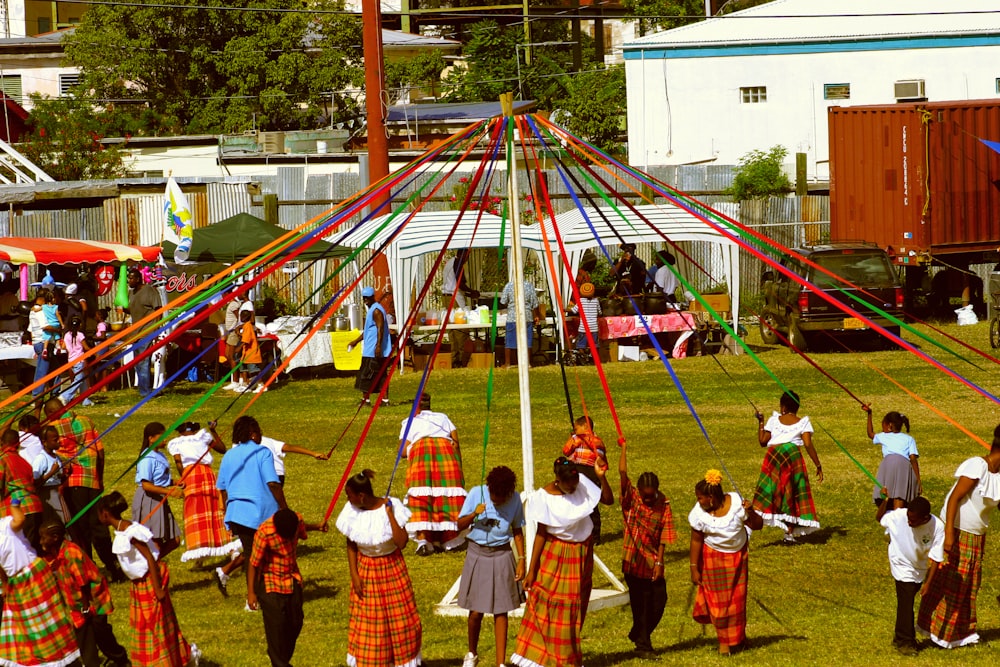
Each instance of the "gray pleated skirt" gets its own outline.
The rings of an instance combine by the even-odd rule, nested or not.
[[[908,503],[918,495],[918,482],[909,459],[899,454],[889,454],[883,458],[876,475],[880,485],[888,490],[889,498],[899,498]],[[873,488],[873,497],[876,502],[880,501],[881,494],[879,486]]]
[[[155,539],[165,541],[176,538],[180,539],[180,531],[168,502],[164,502],[161,508],[157,509],[163,497],[158,494],[147,493],[140,484],[136,489],[132,503],[132,520],[141,523],[151,531]],[[151,512],[155,512],[150,516]]]
[[[520,583],[515,580],[515,559],[510,544],[495,548],[482,546],[470,540],[463,568],[458,596],[459,606],[470,611],[493,615],[507,613],[519,607],[524,598]]]

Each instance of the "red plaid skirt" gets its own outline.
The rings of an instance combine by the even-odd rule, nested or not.
[[[693,611],[693,617],[698,623],[715,625],[720,645],[735,646],[745,642],[748,569],[748,550],[746,544],[740,552],[728,553],[715,550],[707,545],[702,546],[702,569],[701,573],[702,585],[698,588]]]
[[[71,664],[80,657],[69,609],[54,574],[43,559],[37,558],[34,562],[9,580],[0,629],[0,663],[37,667],[61,667]]]
[[[946,648],[952,648],[978,642],[976,606],[976,599],[981,580],[981,569],[985,546],[986,536],[959,531],[959,539],[947,556],[947,562],[935,572],[927,594],[921,598],[917,623],[918,630],[930,636],[935,643]]]
[[[223,522],[224,510],[220,493],[216,487],[216,476],[210,466],[203,464],[193,464],[185,468],[184,509],[184,526],[186,550],[181,557],[182,562],[208,557],[226,556],[240,549],[240,542],[233,539]]]
[[[411,444],[406,479],[408,490],[407,504],[412,514],[406,528],[412,531],[456,531],[458,517],[466,496],[464,475],[455,445],[449,438],[423,438]]]
[[[592,585],[593,563],[593,549],[589,541],[581,543],[568,542],[548,537],[542,547],[538,575],[528,595],[524,614],[516,640],[513,662],[519,665],[538,665],[542,667],[563,667],[580,666],[582,662],[581,635]]]
[[[134,664],[152,667],[185,667],[191,659],[190,646],[181,633],[168,592],[162,601],[157,598],[150,577],[132,581],[130,612],[130,624],[132,632],[129,644],[129,657]],[[169,570],[166,563],[158,562],[162,588],[169,590]]]
[[[816,512],[804,459],[799,447],[792,442],[768,447],[761,469],[753,501],[753,509],[762,515],[766,525],[778,527],[785,530],[792,525],[794,534],[801,535],[817,530],[820,526]]]
[[[387,556],[373,557],[358,553],[357,560],[358,573],[364,587],[364,597],[359,599],[352,587],[349,599],[350,611],[348,634],[348,665],[362,667],[413,667],[421,662],[422,627],[416,604],[411,581],[401,552],[397,550]]]

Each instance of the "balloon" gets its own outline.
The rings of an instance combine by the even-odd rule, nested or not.
[[[127,276],[128,267],[124,264],[121,264],[119,273],[117,290],[114,301],[114,305],[120,308],[124,308],[128,307],[129,299]]]
[[[31,309],[31,304],[25,300],[21,300],[17,305],[12,307],[12,313],[24,316],[29,316]]]
[[[29,297],[29,268],[27,264],[20,264],[20,299],[25,302]]]
[[[108,265],[100,266],[95,272],[97,284],[97,296],[103,296],[111,292],[114,281],[114,268]]]

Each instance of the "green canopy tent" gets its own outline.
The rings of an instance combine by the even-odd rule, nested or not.
[[[226,264],[232,264],[250,255],[284,235],[289,231],[247,213],[240,213],[210,226],[195,229],[193,233],[193,245],[189,255],[189,262],[201,263],[216,262]],[[351,250],[318,239],[295,259],[302,261],[341,257],[348,254]],[[168,261],[173,258],[176,245],[168,241],[163,241],[163,255]]]

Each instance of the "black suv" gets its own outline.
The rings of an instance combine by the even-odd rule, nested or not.
[[[875,244],[853,242],[837,242],[794,249],[797,253],[857,286],[858,290],[847,287],[794,257],[783,258],[782,265],[821,288],[830,296],[898,335],[899,327],[847,295],[848,292],[896,317],[902,317],[903,288],[887,254]],[[862,320],[850,316],[818,295],[778,272],[767,270],[762,277],[762,292],[764,299],[761,328],[762,340],[769,345],[779,341],[772,328],[785,335],[795,347],[804,350],[817,345],[829,336],[846,337],[861,337],[876,342],[884,339]]]

